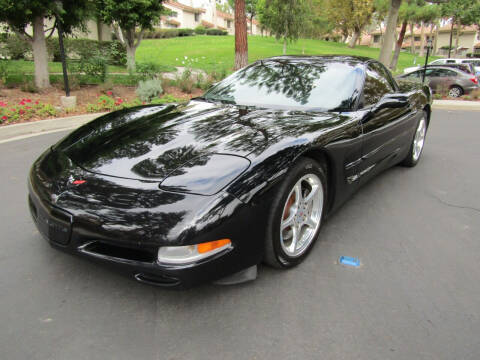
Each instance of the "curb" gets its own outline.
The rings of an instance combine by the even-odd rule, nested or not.
[[[480,102],[478,101],[455,100],[434,100],[432,106],[433,109],[444,110],[455,110],[476,111],[480,111]]]
[[[0,143],[23,139],[28,137],[72,129],[76,128],[106,113],[94,113],[92,114],[87,114],[61,118],[57,118],[37,121],[25,123],[9,125],[0,127]]]

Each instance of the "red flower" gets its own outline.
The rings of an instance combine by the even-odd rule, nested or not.
[[[26,99],[25,102],[30,103],[31,103],[31,99]]]
[[[32,108],[30,106],[26,106],[26,107],[24,108],[28,110]]]
[[[107,91],[107,95],[109,96],[113,95],[113,92],[111,91]]]
[[[19,104],[21,105],[25,105],[25,103],[23,99]]]
[[[105,98],[103,101],[102,99],[102,103],[105,104],[106,102]]]
[[[7,103],[1,102],[0,100],[0,107],[4,107],[7,106]]]
[[[35,100],[35,105],[38,105],[39,103],[38,99],[36,102]]]
[[[8,117],[4,115],[3,117],[2,115],[2,120],[4,120],[4,121],[8,119]]]
[[[20,116],[21,114],[22,116],[25,112],[25,110],[21,109],[19,111]]]
[[[16,112],[17,111],[16,108],[11,108],[12,113],[13,112]]]

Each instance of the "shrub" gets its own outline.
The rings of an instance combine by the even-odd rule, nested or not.
[[[207,29],[206,31],[206,35],[217,35],[219,36],[228,35],[228,32],[223,30],[217,29]]]
[[[201,35],[205,34],[206,30],[206,28],[205,27],[200,25],[195,28],[195,33]]]
[[[192,73],[191,69],[187,67],[185,69],[180,77],[177,77],[177,84],[183,92],[190,93],[192,92],[195,82],[192,77]]]
[[[78,63],[76,68],[77,72],[82,72],[89,76],[90,76],[101,81],[101,82],[105,82],[107,74],[107,62],[106,58],[101,55],[97,53],[98,54],[91,55],[87,57],[82,57]]]
[[[78,59],[85,58],[98,53],[107,59],[107,62],[112,65],[126,65],[126,48],[120,41],[99,41],[88,39],[84,39],[64,38],[64,46],[67,58],[74,59]],[[55,61],[60,61],[60,52],[58,38],[51,38],[47,40],[47,47],[51,58]]]
[[[167,94],[159,98],[154,99],[150,102],[153,104],[160,104],[173,103],[177,103],[184,102],[184,100],[180,98],[176,98],[176,97],[170,94]]]
[[[189,28],[180,28],[182,29],[177,29],[178,31],[178,36],[182,37],[183,36],[190,36],[194,35],[194,30]]]
[[[137,96],[143,101],[149,101],[161,94],[163,91],[162,84],[161,80],[157,79],[150,79],[148,80],[140,81],[136,90]]]
[[[151,62],[137,62],[136,65],[136,71],[142,80],[151,79],[156,77],[156,76],[161,70],[159,65],[155,63]]]
[[[25,41],[16,35],[10,35],[10,34],[6,36],[2,36],[3,50],[5,57],[12,60],[18,60],[27,59],[31,54],[32,50],[30,44]]]

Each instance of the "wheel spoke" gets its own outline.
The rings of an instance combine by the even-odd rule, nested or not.
[[[308,204],[309,203],[310,203],[318,192],[319,188],[319,185],[314,185],[311,190],[309,194],[304,198],[304,202]]]
[[[301,188],[301,181],[300,181],[298,182],[297,182],[294,188],[295,196],[295,205],[298,206],[303,199]]]
[[[315,229],[317,225],[317,221],[311,216],[309,216],[305,222],[305,225],[312,229]]]
[[[281,222],[281,229],[282,231],[289,227],[293,225],[294,223],[293,221],[296,213],[296,209],[293,206],[290,209],[290,213],[289,217]],[[295,209],[295,211],[293,210]]]
[[[298,227],[295,225],[291,227],[292,231],[292,238],[290,246],[288,248],[290,252],[294,253],[296,249],[298,239],[299,231]]]

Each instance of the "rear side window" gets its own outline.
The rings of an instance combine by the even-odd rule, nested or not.
[[[446,63],[456,63],[456,61],[454,60],[447,60]]]

